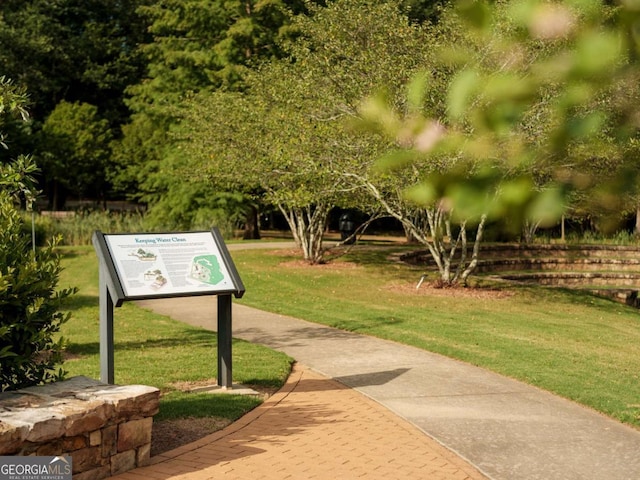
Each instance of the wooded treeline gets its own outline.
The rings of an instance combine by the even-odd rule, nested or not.
[[[422,0],[259,0],[133,0],[128,2],[101,0],[7,0],[0,5],[0,73],[29,93],[31,121],[26,124],[4,114],[1,128],[8,148],[0,152],[3,163],[23,153],[33,155],[41,169],[40,181],[50,208],[63,208],[68,198],[90,198],[100,201],[123,197],[149,206],[149,224],[176,229],[207,228],[219,218],[233,218],[255,232],[258,214],[273,208],[283,215],[308,261],[323,259],[322,236],[333,208],[358,210],[370,218],[395,217],[408,236],[426,245],[434,255],[445,283],[464,281],[473,268],[478,249],[467,249],[467,242],[479,243],[488,224],[498,223],[515,238],[529,239],[539,225],[551,225],[564,215],[587,220],[604,230],[636,210],[638,88],[633,25],[636,10],[593,1],[551,3],[533,0],[489,3],[475,1],[452,4]]]
[[[100,0],[5,0],[0,5],[0,75],[28,91],[30,122],[27,126],[8,117],[3,119],[3,129],[9,149],[0,151],[2,162],[21,153],[35,154],[42,169],[42,183],[50,208],[64,208],[66,199],[127,197],[152,202],[164,193],[151,176],[158,171],[158,163],[165,155],[168,129],[175,119],[171,109],[200,91],[243,91],[245,70],[284,55],[282,44],[300,35],[291,25],[294,16],[308,13],[308,8],[317,3],[303,0],[222,1],[188,0],[134,0],[122,1]],[[405,3],[404,8],[415,12],[413,19],[419,22],[435,14],[433,2],[415,1]]]

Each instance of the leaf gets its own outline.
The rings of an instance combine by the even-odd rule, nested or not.
[[[410,150],[402,150],[393,150],[380,157],[376,162],[375,165],[376,170],[381,171],[387,171],[401,168],[411,164],[416,160],[416,153]]]
[[[504,182],[500,189],[500,202],[510,205],[515,205],[519,206],[524,204],[530,197],[533,190],[533,185],[531,177],[521,177]]]
[[[379,91],[376,95],[368,98],[360,105],[359,112],[365,124],[378,130],[390,137],[394,138],[401,126],[401,122],[393,110],[389,106],[388,97],[386,91]]]
[[[452,81],[448,94],[447,101],[447,108],[452,118],[459,119],[464,115],[468,107],[470,100],[478,89],[480,77],[474,70],[463,70],[460,74],[456,75]]]
[[[456,4],[458,12],[463,19],[472,26],[481,30],[487,29],[490,25],[491,21],[491,10],[488,4],[480,0],[463,0]]]
[[[579,39],[574,57],[575,61],[572,70],[573,77],[581,78],[593,75],[608,77],[612,71],[613,67],[621,61],[621,44],[620,37],[616,34],[604,32],[588,32]]]
[[[405,193],[406,198],[418,205],[425,206],[432,205],[438,198],[436,188],[429,182],[422,182],[424,183],[417,184],[407,189]]]
[[[469,181],[467,182],[453,183],[447,188],[446,195],[452,207],[454,216],[459,220],[476,219],[490,211],[493,200],[493,196],[489,193],[489,189],[485,188],[482,181],[478,182]]]
[[[411,112],[421,111],[422,107],[429,82],[430,76],[428,72],[423,71],[417,74],[412,78],[407,87],[407,97],[408,107]]]
[[[571,138],[576,139],[584,139],[599,132],[603,128],[606,118],[601,112],[594,112],[583,117],[576,117],[568,121],[567,126],[567,131]]]
[[[9,345],[0,350],[0,358],[16,357],[17,355],[16,353],[11,351],[13,346]]]
[[[526,213],[528,218],[534,221],[539,222],[542,227],[551,226],[555,224],[565,212],[566,204],[566,200],[560,188],[552,187],[541,192],[534,197],[532,202],[529,206]]]
[[[511,74],[493,75],[486,83],[482,91],[487,96],[489,100],[497,102],[504,101],[522,101],[532,98],[534,85],[527,79],[517,75]]]

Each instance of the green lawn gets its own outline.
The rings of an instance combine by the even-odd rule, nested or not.
[[[137,307],[132,303],[126,303],[121,307],[114,310],[114,328],[115,382],[121,384],[144,384],[161,388],[162,395],[158,420],[183,417],[217,416],[234,420],[262,402],[257,397],[234,395],[213,395],[205,393],[182,393],[184,382],[207,382],[215,384],[217,376],[217,338],[214,332],[189,326],[164,316],[154,314]],[[61,248],[64,269],[59,286],[77,286],[80,291],[67,302],[67,307],[72,313],[72,319],[64,325],[62,333],[68,342],[67,351],[69,359],[63,364],[69,376],[84,375],[94,378],[100,378],[99,349],[98,268],[97,257],[91,247]],[[276,389],[284,383],[290,370],[291,360],[284,354],[239,340],[233,340],[233,382],[271,389]]]
[[[543,388],[591,407],[629,424],[640,426],[640,316],[638,310],[584,293],[538,287],[499,287],[478,281],[481,290],[425,293],[414,290],[422,271],[416,267],[389,262],[387,256],[394,248],[357,248],[331,266],[305,266],[291,252],[245,251],[232,252],[247,291],[241,302],[248,305],[352,331],[401,342],[471,363]]]
[[[416,291],[415,286],[422,272],[418,267],[389,262],[387,255],[400,247],[359,247],[327,266],[307,266],[293,252],[260,250],[233,251],[232,255],[247,289],[245,296],[237,301],[256,307],[352,331],[397,341],[455,358],[516,378],[574,400],[637,427],[640,423],[640,311],[580,292],[545,288],[496,286],[479,280],[479,290],[438,292]],[[182,416],[211,416],[230,409],[229,418],[236,418],[253,406],[244,403],[257,401],[235,396],[214,407],[207,394],[184,394],[177,391],[178,382],[216,379],[216,338],[213,333],[152,314],[127,303],[116,312],[115,333],[116,382],[154,385],[162,389],[161,419]],[[69,306],[75,316],[63,329],[69,341],[69,352],[77,357],[64,363],[71,375],[99,376],[98,337],[97,261],[92,248],[65,249],[64,271],[61,286],[78,285],[81,289]],[[279,353],[237,340],[234,344],[234,381],[263,386],[280,386],[288,373],[290,359]]]

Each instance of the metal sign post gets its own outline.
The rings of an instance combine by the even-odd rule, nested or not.
[[[99,274],[100,290],[99,300],[100,318],[100,378],[103,383],[110,384],[114,384],[114,304],[105,280],[106,274],[105,269],[101,262]]]
[[[232,295],[239,299],[244,293],[245,288],[218,229],[214,228],[209,232],[194,232],[107,234],[96,231],[93,236],[93,244],[100,261],[100,353],[101,381],[108,384],[114,384],[114,307],[120,307],[124,301],[191,296],[218,295],[218,385],[224,388],[232,388]]]
[[[218,376],[217,381],[218,385],[224,388],[232,388],[232,300],[230,295],[220,295],[218,298],[218,357]]]

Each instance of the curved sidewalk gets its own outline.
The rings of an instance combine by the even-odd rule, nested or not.
[[[399,418],[381,406],[351,389],[301,366],[296,364],[285,386],[260,406],[225,429],[190,444],[152,458],[152,464],[111,478],[119,480],[133,480],[154,479],[160,480],[251,479],[401,479],[408,478],[442,480],[481,480],[485,478],[472,467],[407,422]]]
[[[248,307],[235,302],[233,306],[233,336],[283,351],[304,365],[367,396],[409,422],[447,448],[469,462],[487,477],[496,480],[538,479],[543,480],[640,480],[640,432],[588,409],[539,389],[461,362],[408,346],[339,330],[281,315],[273,314]],[[142,306],[191,324],[216,330],[216,297],[188,297],[139,302]],[[396,446],[393,429],[388,429],[386,435],[389,448]],[[159,477],[193,479],[206,477]],[[402,473],[386,478],[403,478]]]

